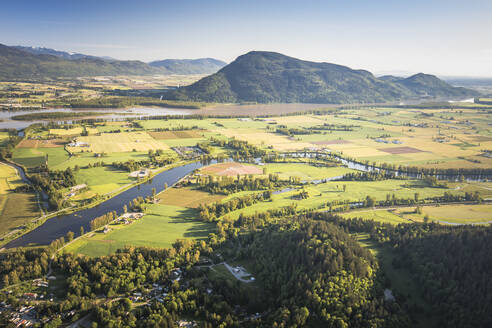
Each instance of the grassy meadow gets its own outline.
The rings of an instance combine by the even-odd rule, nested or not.
[[[32,168],[46,163],[46,158],[49,167],[55,167],[62,164],[69,159],[69,154],[65,151],[63,147],[51,147],[47,148],[15,148],[13,154],[13,160],[18,163],[28,168]]]
[[[210,232],[213,232],[214,225],[210,223],[206,223],[196,220],[197,213],[195,209],[176,206],[156,204],[151,204],[148,208],[144,217],[129,225],[118,224],[109,226],[112,230],[106,234],[101,231],[92,232],[78,239],[63,250],[67,252],[74,252],[90,256],[99,256],[111,254],[119,248],[127,246],[142,246],[166,248],[171,247],[174,242],[178,239],[202,239],[207,237]]]
[[[213,195],[209,193],[187,187],[181,188],[170,188],[165,191],[161,192],[157,197],[160,204],[167,205],[179,206],[189,208],[197,208],[201,204],[208,204],[216,202],[219,202],[226,197],[222,195]]]

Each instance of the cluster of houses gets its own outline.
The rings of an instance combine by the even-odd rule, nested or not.
[[[144,214],[140,212],[132,212],[128,213],[125,213],[119,217],[118,218],[116,221],[117,223],[126,224],[130,224],[139,219],[143,217]],[[111,228],[107,225],[106,225],[103,230],[103,233],[106,234],[111,231]]]
[[[31,327],[40,322],[37,318],[37,313],[34,306],[22,306],[15,311],[12,311],[9,316],[9,321],[15,325],[15,327]],[[1,313],[7,310],[11,310],[11,306],[5,304],[5,302],[0,303],[0,313]]]
[[[140,212],[133,212],[129,213],[125,213],[119,217],[117,221],[118,223],[129,224],[133,222],[135,220],[137,220],[143,217],[144,214]]]
[[[168,295],[170,290],[169,287],[166,287],[157,283],[153,283],[151,288],[149,292],[144,293],[140,292],[134,292],[132,296],[129,297],[132,302],[147,302],[151,300],[151,299],[155,299],[157,302],[164,303],[166,298]],[[176,281],[180,281],[183,273],[183,271],[179,268],[172,270],[171,277],[172,282]]]
[[[181,147],[172,147],[171,149],[177,153],[180,156],[186,159],[192,159],[200,156],[204,154],[204,153],[199,147],[183,146]]]

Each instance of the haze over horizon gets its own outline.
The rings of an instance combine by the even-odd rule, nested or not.
[[[163,1],[89,1],[80,2],[48,1],[21,1],[5,3],[0,14],[0,43],[11,45],[36,46],[100,56],[148,61],[170,58],[189,58],[212,57],[230,62],[240,55],[253,50],[275,51],[305,60],[336,63],[358,69],[365,69],[377,74],[384,72],[422,72],[444,76],[461,76],[492,77],[492,45],[487,42],[492,32],[492,22],[488,14],[492,11],[492,1],[428,1],[418,0],[408,3],[389,1],[305,1],[251,1],[247,3],[214,0],[206,3],[194,0],[179,2]]]

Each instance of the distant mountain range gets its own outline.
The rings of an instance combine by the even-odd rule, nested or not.
[[[79,54],[72,54],[47,48],[38,48],[17,46],[11,47],[0,44],[0,80],[9,80],[89,76],[139,75],[162,74],[212,74],[195,83],[166,93],[163,98],[174,100],[217,102],[300,103],[372,103],[416,99],[460,99],[480,96],[478,92],[460,87],[454,87],[435,76],[421,73],[405,78],[389,75],[378,77],[365,70],[356,70],[336,64],[305,61],[273,52],[253,51],[239,57],[227,66],[225,62],[210,58],[196,59],[169,59],[147,63],[139,61],[125,61]]]
[[[116,59],[110,57],[104,56],[101,57],[88,55],[77,53],[69,53],[64,51],[60,51],[49,48],[42,47],[20,46],[14,46],[12,47],[22,51],[28,52],[35,55],[51,55],[59,57],[64,59],[71,60],[83,59],[87,58],[94,59],[100,59],[112,61],[115,61]]]
[[[130,75],[173,74],[210,74],[215,72],[226,64],[218,60],[208,58],[192,60],[177,60],[173,59],[154,62],[150,64],[139,61],[127,61],[117,60],[107,57],[99,57],[81,54],[71,54],[67,52],[44,48],[16,46],[11,47],[0,44],[0,80],[32,79],[66,77]]]
[[[272,52],[253,51],[239,57],[234,61],[221,69],[216,73],[206,77],[193,84],[167,93],[164,97],[176,100],[186,100],[216,102],[249,102],[268,103],[272,102],[285,103],[299,102],[304,103],[374,103],[410,99],[437,98],[456,99],[479,96],[477,92],[469,89],[454,87],[434,76],[420,73],[406,78],[392,76],[376,77],[370,72],[363,70],[356,70],[340,65],[305,61]]]

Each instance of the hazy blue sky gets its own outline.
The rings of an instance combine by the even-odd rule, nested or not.
[[[187,58],[212,57],[229,61],[250,50],[269,50],[308,60],[332,62],[377,72],[391,71],[426,72],[444,75],[492,76],[492,0],[443,1],[423,0],[404,1],[400,0],[290,1],[243,1],[189,0],[159,1],[65,0],[61,1],[39,0],[4,0],[0,6],[0,43],[11,45],[25,45],[40,46],[95,55],[106,55],[121,59],[137,59],[145,61],[168,58]]]

